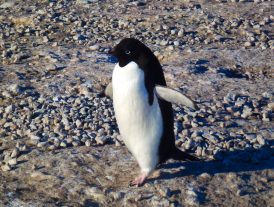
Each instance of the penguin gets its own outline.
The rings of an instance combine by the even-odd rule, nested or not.
[[[125,38],[111,50],[109,53],[117,58],[118,62],[114,68],[112,76],[112,93],[114,110],[115,116],[120,133],[125,144],[128,149],[136,159],[141,170],[140,174],[130,182],[131,186],[135,185],[138,186],[142,185],[158,164],[160,164],[171,158],[177,160],[198,161],[198,158],[179,150],[175,145],[175,137],[173,128],[174,122],[173,112],[171,103],[157,97],[155,89],[157,85],[159,86],[166,87],[166,83],[163,70],[157,58],[149,48],[137,39],[133,38]]]

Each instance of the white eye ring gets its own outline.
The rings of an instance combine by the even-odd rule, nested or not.
[[[126,50],[125,53],[126,54],[128,55],[132,53],[131,52],[130,50]]]

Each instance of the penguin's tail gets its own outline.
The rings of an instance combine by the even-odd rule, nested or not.
[[[175,147],[172,154],[171,158],[175,159],[176,160],[191,161],[200,161],[200,159],[194,156],[182,151]]]

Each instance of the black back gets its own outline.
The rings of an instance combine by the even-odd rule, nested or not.
[[[151,50],[146,46],[138,40],[133,38],[124,39],[109,52],[113,55],[118,59],[119,66],[123,67],[133,60],[144,72],[145,76],[145,86],[149,94],[148,101],[151,106],[154,100],[154,96],[153,92],[156,85],[166,86],[166,82],[164,76],[163,70],[158,60]],[[166,160],[171,157],[175,147],[175,138],[173,128],[174,123],[173,112],[171,103],[158,99],[159,104],[162,115],[163,121],[163,135],[162,135],[159,149],[159,153],[160,163]]]

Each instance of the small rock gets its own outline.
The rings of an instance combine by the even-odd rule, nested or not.
[[[262,135],[257,135],[256,140],[257,138],[257,142],[261,145],[265,145],[266,143],[266,142]]]
[[[115,139],[115,146],[119,147],[120,145],[121,147],[121,144],[119,140],[117,139]]]
[[[18,148],[16,148],[12,151],[11,156],[11,158],[15,158],[19,156],[20,152]]]
[[[36,171],[32,173],[31,172],[30,177],[33,179],[39,181],[53,179],[55,179],[55,176],[49,175],[42,172]]]
[[[95,139],[96,143],[102,145],[104,145],[109,139],[109,137],[105,136],[97,136]]]
[[[4,171],[4,172],[12,170],[11,166],[8,164],[4,164],[6,165],[1,166],[2,171]]]
[[[111,195],[112,196],[114,200],[121,200],[123,198],[125,194],[122,192],[112,192]]]
[[[203,179],[210,179],[211,177],[211,175],[207,173],[202,173],[199,177]]]
[[[77,119],[75,124],[77,124],[75,125],[79,128],[82,124],[80,120],[78,119]]]
[[[262,93],[262,96],[265,98],[271,98],[273,95],[269,92],[266,91]]]
[[[57,70],[57,66],[54,64],[48,64],[45,69],[48,71],[53,71]]]
[[[14,158],[8,161],[9,166],[10,165],[13,166],[17,164],[17,158]]]
[[[95,199],[97,199],[101,200],[105,198],[105,195],[104,194],[99,188],[95,187],[90,187],[85,189],[85,194],[89,196],[91,196]]]
[[[190,188],[186,191],[186,195],[187,195],[185,199],[185,203],[192,206],[199,206],[200,203],[198,199],[197,193],[191,188]]]
[[[242,113],[241,116],[243,118],[247,118],[253,114],[252,109],[250,107],[246,106],[245,105]]]
[[[86,140],[85,143],[86,146],[89,147],[91,146],[91,141],[90,140]]]
[[[166,46],[168,43],[168,41],[162,40],[160,43],[161,46]]]
[[[67,146],[66,142],[61,142],[60,145],[60,147],[66,148]]]
[[[72,144],[74,147],[80,146],[80,143],[77,141],[73,141]]]
[[[0,9],[5,9],[13,7],[15,3],[14,1],[9,1],[5,2],[0,5]]]
[[[252,46],[252,42],[245,42],[244,45],[246,47],[251,47]]]
[[[50,145],[49,147],[48,145],[48,150],[55,150],[56,148],[56,146],[54,145]]]
[[[237,189],[236,195],[239,196],[243,196],[247,193],[246,192],[240,189],[238,191]]]
[[[20,86],[17,84],[12,84],[7,88],[8,90],[8,91],[12,92],[10,93],[18,94],[20,91]]]
[[[15,108],[15,106],[14,105],[10,105],[5,108],[5,113],[8,114],[12,112]]]
[[[88,48],[93,51],[94,51],[99,49],[100,48],[98,44],[94,45],[93,45]]]
[[[178,37],[183,37],[183,36],[185,32],[185,30],[184,29],[180,29],[178,32]]]
[[[274,112],[274,102],[270,103],[267,105],[268,108]]]
[[[161,187],[159,190],[160,195],[164,197],[170,197],[171,195],[171,190],[167,187],[162,189]]]

